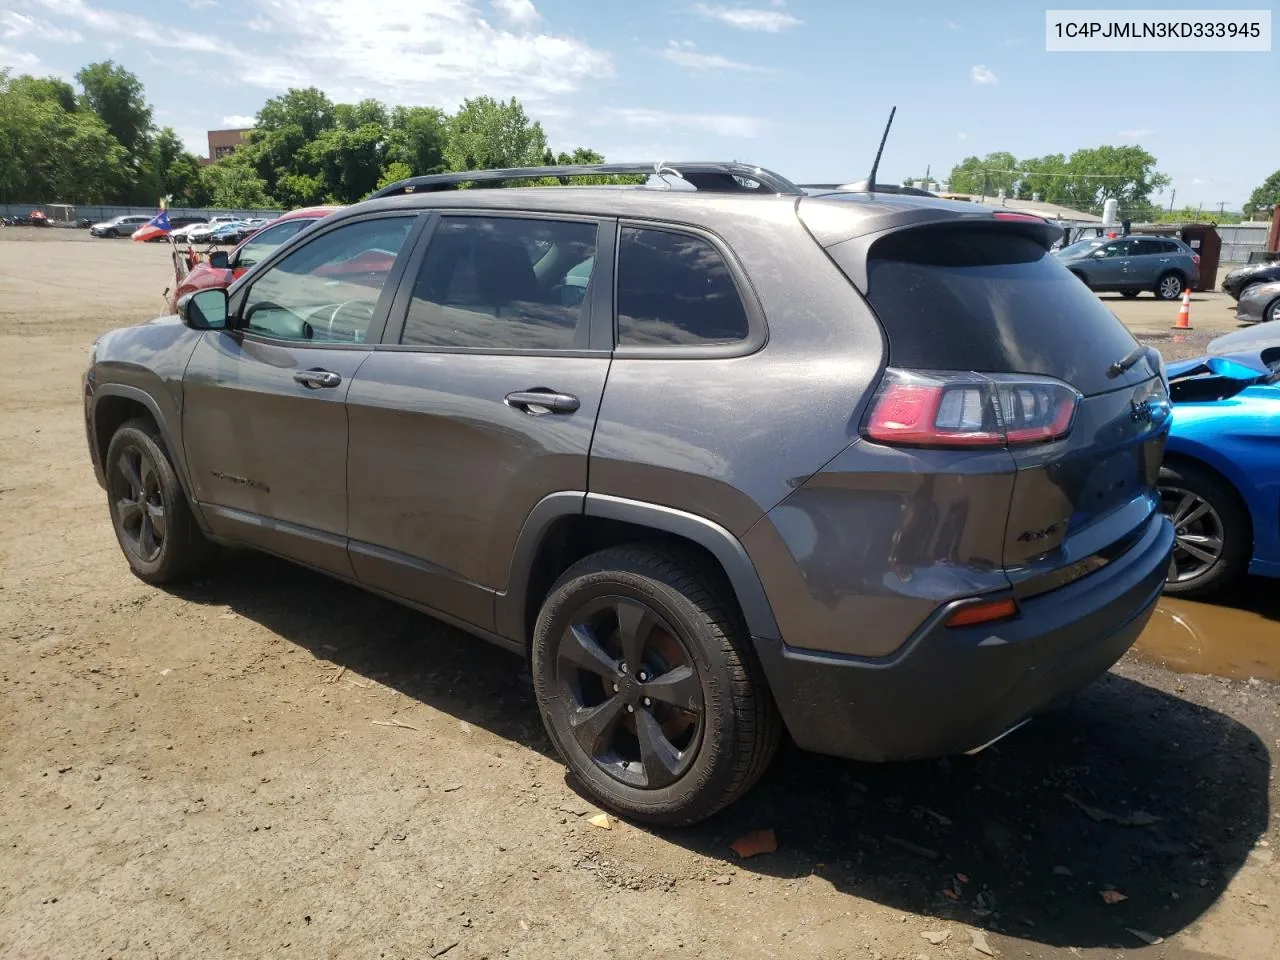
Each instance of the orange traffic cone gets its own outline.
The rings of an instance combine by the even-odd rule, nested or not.
[[[1189,330],[1193,329],[1190,323],[1190,312],[1191,292],[1190,285],[1184,288],[1182,303],[1175,323],[1172,329],[1179,330]]]

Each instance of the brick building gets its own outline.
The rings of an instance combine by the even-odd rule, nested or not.
[[[251,128],[241,128],[237,129],[213,130],[207,132],[208,142],[208,157],[202,161],[206,164],[211,163],[233,152],[245,142],[246,136]]]

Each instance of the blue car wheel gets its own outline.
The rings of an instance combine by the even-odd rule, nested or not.
[[[1159,482],[1163,509],[1175,526],[1175,548],[1165,589],[1165,593],[1192,598],[1204,597],[1218,591],[1244,571],[1252,549],[1249,516],[1236,491],[1213,472],[1194,463],[1176,462],[1161,468]]]

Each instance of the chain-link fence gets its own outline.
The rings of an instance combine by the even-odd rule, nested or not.
[[[157,206],[91,205],[65,205],[42,203],[0,203],[0,217],[27,217],[34,211],[41,211],[55,223],[69,219],[73,222],[85,219],[97,223],[125,215],[138,215],[153,216],[159,211]],[[168,210],[170,217],[193,216],[207,219],[216,216],[275,218],[284,211],[277,209],[172,208]]]

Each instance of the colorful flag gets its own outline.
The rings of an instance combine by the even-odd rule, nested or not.
[[[146,224],[136,230],[132,235],[132,239],[136,241],[147,241],[168,234],[172,229],[166,211],[162,210]]]

